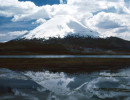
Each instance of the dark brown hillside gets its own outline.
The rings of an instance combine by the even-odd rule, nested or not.
[[[13,40],[6,43],[0,43],[0,52],[1,56],[3,54],[123,54],[121,53],[129,54],[130,52],[130,41],[127,41],[119,38],[113,37],[105,38],[107,39],[101,38],[82,37],[76,36],[68,36],[64,38],[51,38],[48,40],[39,39],[41,40],[34,39],[32,40],[27,40],[23,39],[19,40]]]

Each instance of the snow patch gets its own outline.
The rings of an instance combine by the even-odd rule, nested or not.
[[[28,39],[32,39],[36,38],[39,39],[43,38],[48,39],[51,37],[58,37],[62,38],[68,35],[76,35],[88,37],[88,36],[93,37],[98,37],[99,35],[98,33],[93,31],[82,24],[74,18],[72,16],[68,16],[61,15],[57,16],[51,19],[45,23],[44,23],[36,28],[32,30],[27,34],[22,37],[23,38]]]

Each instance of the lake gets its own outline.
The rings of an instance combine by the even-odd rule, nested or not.
[[[130,55],[14,55],[2,56],[1,54],[0,59],[0,100],[130,100]]]
[[[11,93],[1,94],[0,96],[0,100],[130,100],[130,69],[123,69],[119,70],[116,72],[112,72],[108,70],[106,70],[99,72],[88,73],[72,74],[68,74],[63,72],[57,73],[59,72],[53,73],[55,72],[44,71],[32,72],[34,71],[17,72],[6,69],[0,69],[0,77],[1,81],[0,82],[1,84],[2,80],[15,80],[15,84],[19,82],[19,80],[31,80],[35,82],[41,86],[39,89],[39,87],[35,89],[28,88],[28,87],[23,85],[22,88],[11,88]],[[11,82],[9,81],[8,81],[7,85]]]
[[[130,55],[0,55],[0,58],[130,58]]]

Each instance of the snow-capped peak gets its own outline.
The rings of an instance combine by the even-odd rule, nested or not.
[[[32,39],[36,38],[39,39],[43,38],[47,39],[51,37],[59,37],[63,38],[65,36],[70,35],[74,35],[85,36],[85,37],[89,36],[94,37],[98,37],[99,35],[98,33],[91,30],[82,24],[74,18],[72,16],[68,16],[61,15],[57,16],[51,19],[34,29],[24,36],[22,38],[28,39]]]

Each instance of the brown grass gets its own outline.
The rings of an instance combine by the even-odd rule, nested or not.
[[[84,72],[88,72],[104,70],[108,70],[108,69],[112,70],[116,70],[121,68],[125,68],[130,66],[130,59],[123,59],[117,58],[119,59],[109,58],[61,58],[51,58],[47,59],[47,58],[42,59],[38,58],[38,59],[33,58],[25,59],[26,58],[20,59],[22,58],[17,59],[13,58],[14,59],[8,58],[0,58],[0,68],[8,68],[13,70],[24,71],[30,70],[35,71],[39,71],[45,69],[45,70],[49,70],[55,72],[66,72],[71,73]]]

